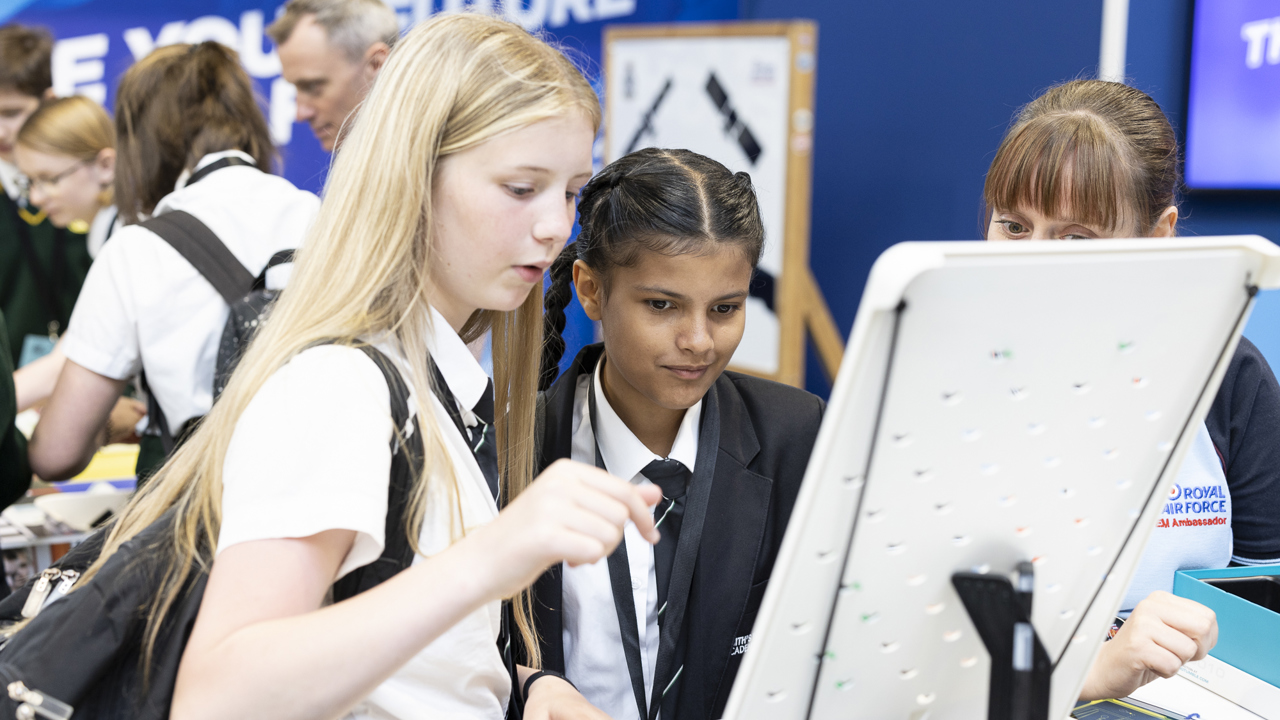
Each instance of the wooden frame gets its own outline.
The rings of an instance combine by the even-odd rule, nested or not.
[[[806,329],[812,337],[829,380],[833,379],[842,359],[844,342],[809,266],[809,252],[813,133],[817,38],[817,24],[809,20],[788,21],[657,24],[610,26],[604,32],[604,79],[612,78],[614,42],[638,39],[742,37],[786,37],[790,48],[786,173],[783,227],[782,273],[775,286],[775,312],[779,324],[777,373],[768,374],[741,367],[732,368],[799,387],[804,386]],[[606,90],[605,117],[605,147],[608,154],[613,105]]]

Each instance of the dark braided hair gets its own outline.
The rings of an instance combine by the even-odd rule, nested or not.
[[[575,243],[568,244],[550,268],[551,282],[544,299],[544,340],[539,387],[546,390],[556,378],[565,347],[562,335],[566,322],[564,310],[572,298],[572,265],[581,259],[601,276],[604,293],[608,292],[608,274],[613,268],[634,266],[645,251],[671,256],[707,252],[726,246],[738,247],[755,268],[763,250],[764,229],[750,176],[744,172],[733,173],[717,161],[687,150],[649,148],[631,153],[608,165],[584,187],[578,209],[581,230]]]

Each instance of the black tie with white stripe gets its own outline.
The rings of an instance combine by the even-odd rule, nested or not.
[[[679,461],[667,458],[651,462],[642,470],[642,474],[662,490],[663,498],[655,508],[654,519],[662,537],[654,549],[654,555],[659,624],[661,628],[666,603],[671,573],[674,563],[685,506],[685,496],[692,472]]]

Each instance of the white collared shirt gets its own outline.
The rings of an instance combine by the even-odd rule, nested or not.
[[[588,701],[616,720],[640,720],[623,648],[607,560],[603,559],[594,564],[575,567],[563,565],[563,642],[566,674]],[[594,465],[596,439],[607,471],[638,485],[652,484],[641,472],[651,461],[663,459],[648,449],[630,430],[606,400],[599,375],[602,363],[597,363],[595,390],[599,426],[598,437],[591,425],[587,399],[588,375],[581,375],[576,388],[572,432],[572,460]],[[646,702],[651,699],[659,645],[656,577],[653,547],[642,537],[633,523],[628,522],[624,531],[640,643]],[[669,456],[693,471],[696,465],[702,401],[685,412]]]
[[[134,225],[120,228],[104,246],[89,270],[70,320],[62,350],[70,360],[100,375],[120,380],[129,379],[145,368],[147,381],[175,436],[188,419],[206,414],[211,407],[216,354],[229,309],[220,294],[172,246],[147,229]],[[316,195],[296,188],[288,180],[249,167],[235,166],[216,171],[196,184],[176,190],[159,201],[154,215],[176,210],[186,211],[208,226],[251,273],[257,275],[276,251],[300,247],[320,205]],[[202,167],[228,153],[207,155],[197,167]]]
[[[327,344],[302,351],[272,375],[253,398],[238,421],[224,461],[222,519],[217,551],[246,541],[309,536],[330,529],[354,530],[356,538],[333,580],[377,559],[383,550],[391,454],[392,427],[389,390],[381,371],[361,350]],[[501,626],[499,601],[477,608],[431,643],[354,708],[348,719],[478,719],[503,720],[511,683],[496,644]],[[427,556],[443,551],[456,540],[457,528],[473,529],[496,518],[498,511],[482,472],[439,397],[432,395],[430,404],[457,478],[457,503],[453,501],[448,477],[432,477],[419,544]],[[433,331],[428,347],[452,393],[459,399],[482,393],[489,379],[454,330],[433,310]],[[398,364],[411,393],[410,412],[418,407],[413,380],[400,347],[386,340],[374,345]]]
[[[116,207],[112,205],[103,208],[98,211],[90,224],[87,240],[88,250],[91,257],[96,258],[107,239],[122,227],[119,220],[119,215]]]

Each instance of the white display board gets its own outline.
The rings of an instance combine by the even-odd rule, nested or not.
[[[968,719],[986,718],[989,658],[950,582],[955,571],[1010,573],[1019,561],[1035,562],[1033,624],[1055,666],[1049,717],[1065,718],[1116,610],[1186,448],[1206,414],[1251,305],[1250,287],[1275,288],[1280,280],[1280,248],[1258,237],[1059,243],[907,243],[888,249],[872,270],[826,418],[725,716],[733,720]]]
[[[733,368],[794,383],[802,376],[808,249],[810,155],[812,146],[812,106],[816,29],[810,22],[787,23],[729,23],[706,25],[630,26],[609,28],[605,37],[605,160],[611,162],[634,150],[651,147],[688,149],[714,158],[735,172],[748,171],[756,188],[766,233],[766,244],[759,270],[766,274],[772,308],[758,296],[748,299],[746,332],[732,360]]]

